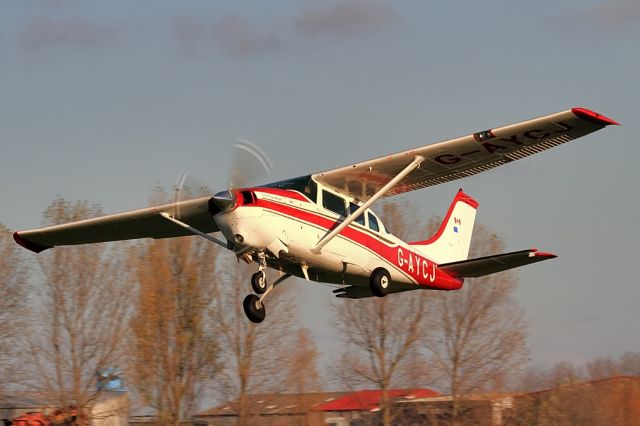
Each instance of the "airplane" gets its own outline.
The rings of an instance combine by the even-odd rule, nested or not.
[[[460,189],[456,194],[438,231],[428,240],[405,242],[391,234],[370,207],[379,199],[471,176],[554,147],[611,125],[620,125],[616,121],[585,108],[576,108],[514,124],[482,131],[458,138],[415,148],[351,165],[259,186],[231,188],[209,196],[37,229],[16,232],[12,235],[18,244],[36,253],[57,246],[146,238],[165,238],[196,235],[235,252],[238,259],[257,264],[257,270],[250,279],[253,292],[244,298],[243,307],[247,318],[254,323],[261,323],[266,317],[265,299],[275,287],[291,276],[317,282],[339,285],[334,291],[337,297],[358,299],[420,289],[449,291],[461,289],[466,278],[479,277],[553,258],[554,254],[534,249],[523,250],[472,259],[468,257],[478,202]],[[269,267],[282,273],[273,283],[268,283],[265,271]],[[222,233],[222,238],[211,234]]]

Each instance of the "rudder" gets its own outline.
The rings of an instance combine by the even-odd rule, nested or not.
[[[454,262],[467,259],[475,220],[476,211],[479,204],[473,198],[466,194],[460,189],[454,198],[444,219],[439,229],[435,235],[427,240],[409,243],[421,252],[427,257],[438,264]]]

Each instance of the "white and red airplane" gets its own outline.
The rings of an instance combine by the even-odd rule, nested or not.
[[[473,259],[467,259],[478,202],[460,190],[456,195],[436,235],[427,240],[407,243],[391,234],[370,207],[378,199],[470,176],[542,151],[618,123],[583,107],[574,109],[429,145],[323,172],[255,187],[225,190],[214,195],[54,226],[13,233],[17,243],[36,253],[55,246],[82,244],[142,238],[166,238],[196,234],[233,251],[240,259],[258,264],[258,271],[252,276],[251,283],[255,294],[249,294],[242,303],[247,317],[256,324],[266,318],[264,300],[274,287],[291,275],[312,281],[337,284],[336,297],[361,298],[418,289],[453,290],[462,288],[464,278],[482,276],[556,257],[552,254],[531,249]],[[283,274],[272,283],[267,283],[265,271],[268,266]],[[221,231],[224,240],[210,234]]]

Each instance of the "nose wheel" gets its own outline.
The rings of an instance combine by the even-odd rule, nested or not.
[[[263,269],[253,274],[251,278],[251,285],[254,292],[258,294],[264,294],[268,287],[267,285],[266,274]]]
[[[243,307],[245,314],[250,321],[254,323],[260,323],[266,318],[266,311],[264,303],[264,300],[275,287],[292,275],[288,274],[285,274],[280,277],[270,285],[267,284],[266,275],[263,270],[260,270],[252,276],[251,283],[253,290],[262,296],[254,294],[247,295],[243,301]]]

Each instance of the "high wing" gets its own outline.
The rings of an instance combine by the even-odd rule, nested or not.
[[[211,197],[202,197],[156,207],[147,208],[43,228],[25,231],[15,232],[13,237],[17,243],[28,249],[37,253],[55,246],[81,244],[144,238],[163,238],[193,235],[193,233],[165,219],[161,214],[175,215],[179,216],[180,220],[205,233],[214,232],[218,230],[213,218],[213,214],[220,210],[211,202]]]
[[[422,147],[313,175],[316,180],[339,191],[370,203],[382,196],[394,195],[472,175],[558,145],[616,123],[608,118],[583,108],[574,109],[512,125],[480,132],[464,137]],[[212,216],[219,211],[208,196],[157,207],[152,207],[65,224],[14,233],[14,240],[25,248],[37,252],[59,245],[70,245],[143,238],[169,238],[197,233],[203,236],[218,230]],[[336,233],[362,212],[356,211],[331,232]],[[317,252],[331,239],[326,237],[313,247]],[[359,209],[368,208],[365,202]]]
[[[556,255],[544,252],[540,252],[535,249],[514,252],[466,260],[444,264],[437,266],[442,270],[455,277],[464,278],[468,278],[479,277],[503,271],[557,257]]]
[[[371,197],[417,157],[424,157],[423,161],[397,185],[383,195],[390,196],[455,180],[473,175],[528,156],[586,135],[610,125],[618,125],[615,121],[585,108],[574,108],[569,110],[519,123],[483,131],[466,136],[425,146],[319,173],[313,175],[315,180],[340,192],[360,200],[366,200]]]

